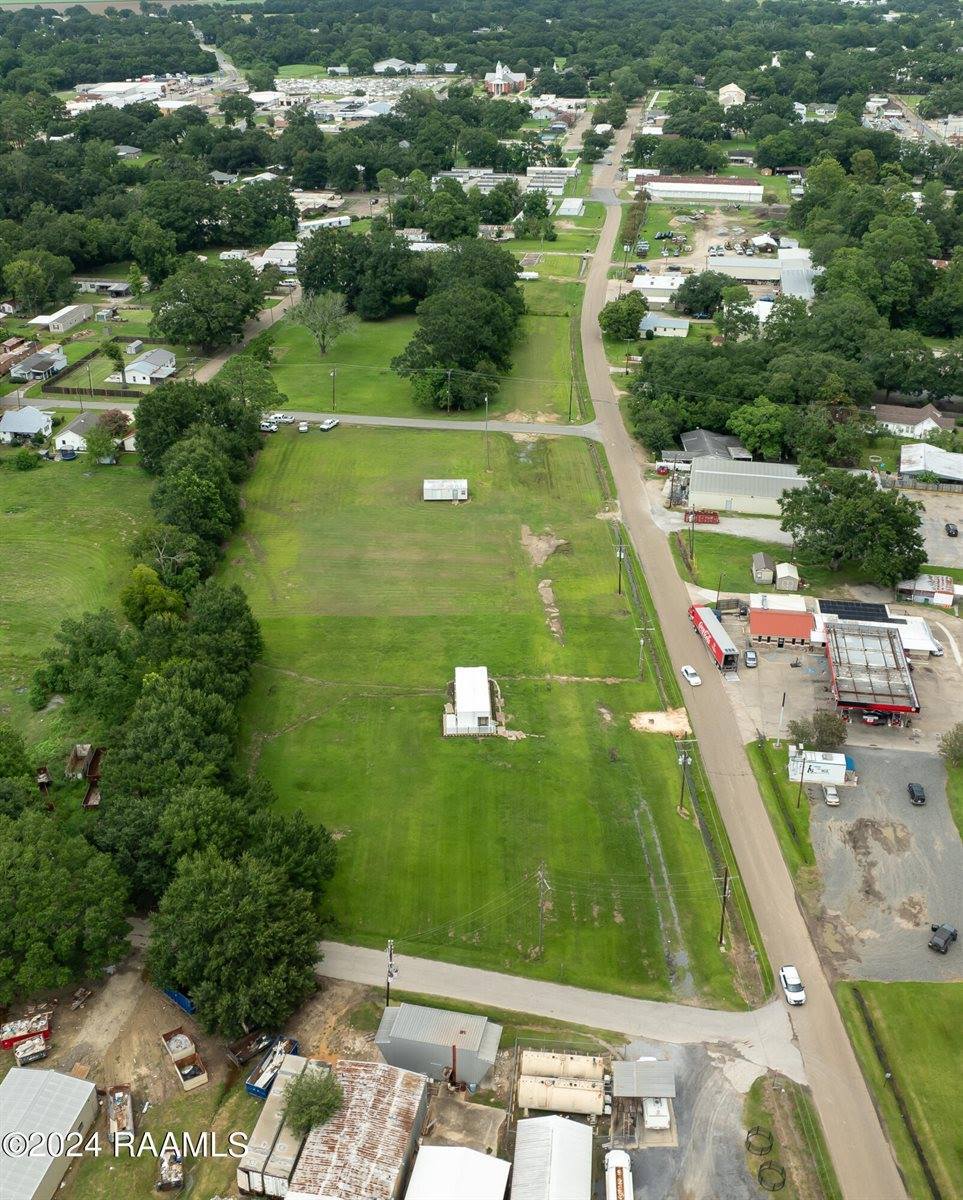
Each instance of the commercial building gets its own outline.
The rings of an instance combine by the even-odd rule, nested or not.
[[[614,1061],[612,1072],[612,1099],[623,1121],[623,1128],[634,1123],[637,1129],[640,1118],[645,1130],[669,1131],[674,1122],[673,1103],[676,1096],[675,1072],[671,1062],[647,1056],[633,1061]]]
[[[497,724],[494,718],[493,703],[493,690],[497,691],[497,685],[489,679],[487,667],[458,667],[455,671],[454,683],[449,686],[449,699],[445,706],[443,717],[443,736],[486,736],[497,733]]]
[[[424,1124],[428,1102],[428,1081],[426,1076],[381,1063],[338,1060],[333,1071],[343,1091],[342,1107],[329,1121],[309,1132],[286,1194],[288,1200],[398,1200],[403,1191]]]
[[[826,625],[825,651],[829,666],[831,690],[839,709],[897,714],[919,713],[920,707],[913,681],[898,632],[892,625],[870,625],[864,622],[840,620]]]
[[[910,477],[924,473],[932,474],[942,481],[963,483],[963,454],[949,452],[928,443],[913,443],[901,446],[900,457],[900,474]]]
[[[404,1200],[504,1200],[511,1163],[466,1147],[438,1146],[423,1146],[418,1154]]]
[[[947,608],[952,607],[955,602],[963,599],[963,584],[956,584],[952,577],[943,575],[923,574],[914,579],[901,581],[896,588],[898,598],[911,602],[926,604]]]
[[[757,204],[763,202],[763,183],[737,177],[701,176],[660,176],[646,179],[642,185],[653,202],[709,202]]]
[[[666,337],[686,337],[689,331],[690,321],[686,318],[677,318],[654,312],[650,312],[643,317],[639,325],[639,335],[644,338],[648,335]]]
[[[921,407],[913,407],[894,405],[874,405],[870,407],[878,426],[899,437],[922,438],[933,431],[954,429],[955,423],[954,417],[944,415],[933,404],[929,403]]]
[[[806,483],[793,464],[736,461],[713,457],[695,459],[692,464],[689,483],[689,507],[774,515],[780,514],[779,500],[786,491],[802,487]]]
[[[814,625],[814,616],[807,610],[805,598],[793,595],[751,594],[749,600],[749,634],[755,641],[785,645],[809,645]]]
[[[673,300],[684,280],[684,275],[672,273],[659,275],[647,274],[638,274],[633,279],[632,285],[633,289],[645,297],[650,309],[663,307]]]
[[[57,1194],[70,1161],[66,1156],[54,1156],[48,1152],[73,1134],[81,1134],[81,1146],[99,1113],[94,1083],[54,1071],[13,1067],[0,1083],[0,1195],[5,1200],[50,1200]],[[10,1135],[21,1135],[32,1140],[30,1154],[12,1155],[8,1150]]]
[[[591,1200],[592,1186],[592,1132],[588,1125],[558,1115],[518,1120],[511,1193],[511,1200]]]
[[[45,328],[52,333],[63,333],[68,331],[84,321],[93,318],[93,307],[88,304],[67,306],[49,315],[42,314],[35,317],[29,323],[34,326]]]
[[[500,62],[498,62],[494,71],[486,73],[484,79],[485,90],[491,95],[498,96],[520,92],[525,88],[527,81],[526,73],[514,72]]]
[[[386,1008],[374,1041],[386,1061],[394,1066],[421,1073],[436,1081],[449,1080],[475,1085],[479,1084],[494,1066],[503,1028],[480,1015],[470,1015],[432,1007],[404,1003]]]
[[[823,752],[790,744],[788,748],[788,779],[794,783],[805,782],[850,786],[859,783],[854,760],[845,754],[832,752]]]
[[[581,217],[584,213],[585,201],[580,198],[567,198],[562,200],[558,208],[557,213],[558,217]]]

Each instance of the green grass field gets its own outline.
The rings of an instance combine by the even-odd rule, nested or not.
[[[32,741],[44,736],[52,717],[34,714],[27,704],[26,691],[42,650],[50,643],[61,621],[111,603],[131,566],[124,547],[146,518],[150,482],[130,456],[111,468],[89,467],[83,456],[71,463],[47,463],[30,473],[0,469],[0,520],[3,530],[3,564],[0,570],[0,711]]]
[[[409,417],[448,416],[440,410],[426,410],[412,399],[410,382],[390,370],[391,360],[402,351],[418,325],[415,316],[406,315],[379,322],[362,322],[336,342],[322,360],[315,343],[304,328],[285,321],[277,325],[275,378],[281,391],[288,397],[288,407],[311,411],[332,410],[332,371],[337,371],[335,404],[339,411]],[[492,398],[489,410],[492,418],[512,412],[546,413],[556,418],[567,416],[571,369],[569,319],[563,316],[526,314],[521,321],[520,338],[513,352],[513,368]],[[558,308],[570,306],[572,293],[559,291]],[[452,416],[478,421],[484,410],[461,414],[453,411]]]
[[[902,1096],[938,1188],[947,1197],[959,1195],[959,1184],[963,1174],[963,1125],[960,1121],[960,1081],[963,1076],[963,1041],[959,1038],[963,1020],[963,986],[958,983],[866,982],[837,984],[837,997],[858,1058],[885,1122],[912,1200],[930,1200],[932,1194],[893,1094],[894,1084]],[[893,1081],[887,1081],[873,1048],[864,1018],[853,994],[857,987],[862,994],[892,1070]]]
[[[785,744],[777,750],[772,742],[750,742],[745,749],[784,857],[800,891],[808,896],[820,885],[810,833],[811,802],[805,788],[800,792],[798,784],[791,782],[787,776],[788,751]]]
[[[694,535],[695,563],[694,573],[689,572],[682,562],[674,535],[670,536],[670,544],[682,577],[704,587],[717,587],[721,575],[723,592],[772,592],[775,586],[754,583],[751,571],[751,557],[758,552],[768,553],[777,561],[795,561],[803,580],[814,594],[870,580],[845,567],[836,573],[823,566],[808,566],[792,553],[792,548],[787,544],[697,530]],[[773,519],[773,528],[778,530],[778,521]]]
[[[530,314],[544,316],[574,316],[580,312],[583,295],[583,284],[573,282],[562,283],[546,280],[523,281],[521,285],[525,297],[526,309]]]
[[[717,890],[699,832],[675,811],[679,777],[674,739],[630,729],[630,714],[660,707],[654,682],[637,678],[639,651],[633,616],[616,590],[612,527],[594,516],[603,504],[590,454],[580,440],[521,440],[492,434],[490,473],[481,434],[342,428],[329,437],[284,432],[269,440],[246,492],[245,527],[228,552],[224,576],[246,588],[267,642],[245,710],[245,745],[287,809],[302,807],[338,833],[342,858],[332,890],[336,937],[378,947],[391,935],[405,951],[645,996],[690,995],[728,1006],[739,1001],[716,943]],[[525,733],[524,740],[441,738],[442,708],[455,665],[485,663],[503,690],[510,728]],[[420,498],[423,477],[468,477],[473,500],[458,506],[424,504]],[[537,568],[521,542],[522,523],[570,542]],[[537,957],[537,869],[542,862],[552,889],[546,912],[544,956]],[[551,579],[563,633],[552,634],[538,589],[539,580]],[[665,955],[686,951],[689,965],[670,974]]]
[[[583,262],[586,270],[590,260],[585,260],[581,256],[552,253],[545,253],[535,268],[544,277],[559,277],[567,279],[577,279],[583,274]]]

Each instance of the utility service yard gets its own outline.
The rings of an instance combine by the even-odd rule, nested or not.
[[[389,936],[412,952],[637,995],[701,997],[724,1006],[739,1002],[726,959],[717,948],[719,882],[689,811],[677,812],[681,778],[675,738],[632,728],[631,717],[662,707],[649,668],[639,680],[638,618],[618,593],[614,535],[590,449],[579,440],[499,436],[479,434],[344,428],[327,437],[284,432],[268,440],[248,489],[244,529],[228,552],[225,578],[243,584],[261,624],[267,646],[246,705],[245,736],[250,760],[276,787],[281,805],[324,821],[340,841],[335,938],[381,947]],[[508,737],[441,738],[445,690],[457,665],[484,664],[504,695]],[[471,499],[464,505],[426,505],[421,499],[422,479],[467,477]],[[538,951],[540,894],[545,952]]]

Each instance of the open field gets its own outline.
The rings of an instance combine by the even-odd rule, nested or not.
[[[549,252],[543,254],[535,267],[530,269],[537,270],[542,277],[559,277],[567,279],[578,279],[583,273],[583,263],[587,264],[588,260],[579,255],[572,255]]]
[[[858,1058],[885,1123],[912,1200],[928,1200],[937,1193],[928,1186],[918,1153],[914,1148],[896,1100],[897,1093],[902,1098],[937,1186],[945,1197],[958,1195],[963,1157],[963,1125],[960,1121],[960,1081],[963,1076],[963,1047],[959,1035],[963,1019],[963,987],[959,983],[863,982],[837,984],[837,997]],[[888,1081],[874,1049],[865,1019],[855,996],[860,991],[893,1075]]]
[[[31,712],[25,693],[42,650],[50,643],[61,621],[110,604],[131,565],[124,548],[146,517],[150,482],[129,455],[111,468],[89,468],[83,457],[71,463],[45,463],[40,469],[23,473],[4,469],[0,475],[0,520],[3,526],[3,566],[0,570],[0,712],[24,732],[29,741],[42,737],[52,718]]]
[[[612,527],[595,516],[603,502],[589,451],[582,442],[490,436],[491,472],[486,471],[486,442],[480,434],[342,428],[329,437],[284,432],[269,440],[247,490],[246,527],[228,552],[225,577],[245,586],[267,643],[244,714],[246,748],[287,809],[301,807],[338,833],[342,858],[332,892],[337,938],[378,947],[391,935],[402,949],[492,968],[648,996],[699,996],[724,1005],[739,1002],[716,945],[717,887],[698,830],[675,810],[680,781],[673,738],[631,729],[630,714],[660,708],[654,683],[637,677],[639,646],[626,599],[616,595]],[[443,740],[439,733],[446,687],[457,664],[485,663],[503,690],[510,729],[525,733],[524,739]],[[469,477],[473,500],[463,506],[427,505],[420,500],[421,480],[433,476]],[[569,543],[537,567],[521,542],[523,522],[536,534],[552,532]],[[544,955],[538,956],[538,864],[546,872]],[[550,578],[558,616],[547,612],[538,584]]]
[[[313,340],[304,328],[286,321],[277,325],[275,378],[290,408],[313,411],[329,411],[336,406],[339,411],[409,417],[448,416],[438,410],[427,410],[413,401],[410,383],[390,369],[391,360],[402,351],[418,325],[415,316],[403,315],[380,322],[360,322],[353,331],[340,338],[322,359]],[[553,419],[567,415],[570,373],[570,342],[569,319],[563,316],[527,315],[522,318],[519,340],[513,352],[513,367],[490,402],[490,416],[503,416],[512,411],[549,414]],[[454,412],[450,415],[476,421],[484,413],[482,409],[464,413]],[[558,292],[565,307],[572,303],[569,291]],[[334,402],[332,396],[332,371],[337,371]]]
[[[723,590],[729,592],[772,592],[775,586],[758,584],[753,581],[751,570],[751,556],[758,552],[768,553],[778,561],[790,560],[796,562],[802,578],[814,594],[853,584],[870,582],[856,571],[844,568],[836,573],[823,566],[807,566],[797,556],[793,556],[789,545],[726,534],[705,532],[697,529],[694,535],[695,563],[694,574],[687,570],[681,560],[675,539],[671,537],[671,547],[682,577],[704,587],[717,587],[721,575]],[[778,529],[778,522],[773,518],[773,529]]]
[[[546,280],[523,281],[521,285],[525,298],[526,308],[530,314],[544,316],[573,316],[579,313],[581,307],[583,292],[583,284],[574,282],[562,283]]]

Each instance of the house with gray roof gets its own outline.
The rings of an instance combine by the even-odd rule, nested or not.
[[[173,352],[159,348],[141,356],[125,369],[127,383],[140,386],[159,384],[176,372],[176,358]],[[115,382],[115,375],[110,375],[110,380]],[[116,380],[121,379],[118,373]]]
[[[66,356],[59,345],[50,345],[15,364],[10,370],[10,378],[29,382],[44,381],[65,368],[67,364]]]
[[[0,419],[0,442],[9,444],[20,438],[31,438],[37,434],[48,438],[52,430],[52,414],[28,405],[19,409],[5,411]]]

